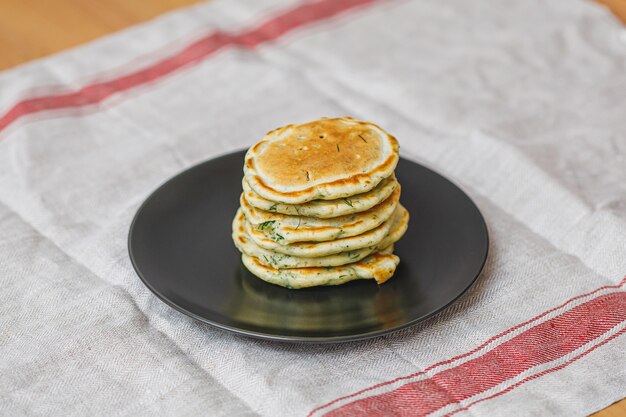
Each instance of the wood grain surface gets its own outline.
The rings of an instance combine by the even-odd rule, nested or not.
[[[134,24],[148,20],[173,9],[195,3],[195,0],[17,0],[0,0],[0,69],[4,69],[72,47],[76,46]],[[593,415],[595,417],[626,417],[626,398]],[[599,0],[611,9],[622,21],[626,23],[626,0]]]
[[[138,23],[151,19],[165,12],[198,2],[194,0],[25,0],[0,0],[0,69],[4,69],[78,45]]]

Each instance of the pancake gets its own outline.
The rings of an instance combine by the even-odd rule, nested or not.
[[[301,288],[324,285],[337,285],[357,279],[373,279],[380,285],[392,277],[400,260],[393,253],[394,243],[402,237],[408,228],[409,212],[399,203],[401,188],[394,174],[399,158],[397,140],[375,124],[345,118],[324,118],[304,124],[284,126],[267,133],[261,141],[249,149],[245,156],[240,205],[232,225],[232,238],[242,255],[242,263],[253,274],[267,282],[289,288]]]
[[[398,143],[395,138],[374,124],[346,117],[333,119],[323,118],[306,124],[285,126],[267,133],[261,141],[249,149],[245,157],[244,170],[245,179],[255,193],[268,200],[290,204],[300,204],[317,199],[328,200],[340,199],[372,190],[384,179],[392,175],[398,161]]]
[[[240,210],[232,223],[232,237],[235,244],[239,250],[247,255],[258,258],[262,264],[275,268],[292,268],[315,267],[338,266],[358,261],[375,252],[379,251],[383,248],[389,248],[404,235],[408,226],[408,215],[404,216],[398,216],[392,225],[389,233],[378,245],[370,246],[352,251],[343,252],[315,258],[305,257],[301,257],[279,253],[259,247],[247,234],[245,228],[245,218]]]
[[[257,258],[242,254],[242,260],[246,268],[256,276],[267,282],[289,288],[296,289],[317,286],[339,285],[351,281],[361,279],[374,279],[380,285],[392,277],[399,262],[399,258],[392,254],[376,253],[360,261],[342,266],[321,268],[310,268],[276,269],[262,264]]]
[[[320,218],[331,218],[366,211],[387,199],[399,184],[393,175],[384,179],[373,189],[367,192],[336,200],[314,200],[299,205],[287,204],[274,201],[268,200],[256,194],[244,179],[242,182],[245,200],[252,206],[258,209],[293,216],[304,216]]]
[[[228,308],[234,318],[244,320],[265,328],[318,330],[326,334],[330,331],[335,331],[339,332],[351,328],[356,325],[368,326],[372,324],[367,317],[374,315],[384,322],[395,322],[406,318],[407,313],[404,301],[405,294],[401,291],[375,291],[371,297],[333,297],[331,293],[322,304],[319,299],[306,297],[302,298],[298,297],[297,302],[293,302],[293,295],[288,291],[274,291],[271,284],[267,283],[260,279],[247,277],[240,280],[241,290],[233,294],[233,298],[229,300]],[[329,321],[328,317],[344,315],[346,311],[363,313],[352,315],[350,320],[335,320]],[[330,294],[334,288],[326,288]],[[279,315],[274,313],[281,311]]]
[[[375,228],[391,217],[398,203],[400,196],[400,187],[397,187],[392,195],[378,205],[366,211],[362,212],[328,219],[322,219],[304,216],[292,216],[256,209],[250,205],[242,194],[240,200],[242,210],[248,222],[257,230],[262,232],[268,239],[277,236],[283,237],[276,242],[283,244],[289,244],[297,242],[316,241],[325,241],[358,235]]]
[[[393,224],[399,218],[406,217],[408,223],[408,212],[399,203],[392,217],[377,227],[371,230],[359,235],[329,241],[317,242],[299,242],[286,245],[276,242],[280,238],[273,236],[269,238],[261,232],[255,229],[246,221],[244,225],[246,232],[251,240],[260,247],[275,252],[295,256],[307,258],[315,258],[339,253],[353,251],[371,246],[377,246],[389,233]]]

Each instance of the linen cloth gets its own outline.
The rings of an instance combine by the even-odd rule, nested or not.
[[[398,0],[283,0],[270,2],[218,0],[187,8],[81,47],[0,73],[0,416],[165,415],[257,416],[380,415],[571,416],[592,413],[626,396],[626,188],[626,29],[604,8],[588,1]],[[486,218],[491,238],[489,261],[475,286],[453,306],[417,326],[368,341],[330,345],[299,345],[262,341],[234,335],[190,319],[157,300],[137,278],[128,259],[126,240],[130,222],[140,204],[163,180],[201,161],[251,145],[274,127],[343,114],[374,121],[399,138],[402,156],[425,164],[454,180],[474,199]]]

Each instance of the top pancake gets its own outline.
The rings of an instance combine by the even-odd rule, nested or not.
[[[246,155],[244,167],[245,179],[250,187],[260,196],[273,201],[291,204],[300,204],[317,199],[332,200],[366,192],[374,188],[384,179],[392,175],[398,161],[398,141],[376,125],[345,117],[336,119],[323,118],[309,123],[298,125],[289,125],[267,133],[263,140],[249,149]]]

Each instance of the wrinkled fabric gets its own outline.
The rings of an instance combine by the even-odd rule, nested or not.
[[[607,10],[592,2],[390,0],[369,3],[306,25],[254,46],[228,45],[161,78],[115,94],[93,105],[26,114],[0,132],[0,414],[8,416],[64,415],[303,416],[332,401],[472,351],[491,338],[579,296],[605,286],[619,287],[626,272],[626,29]],[[452,307],[409,329],[367,341],[332,345],[295,345],[262,341],[234,335],[192,320],[162,303],[139,281],[128,259],[126,239],[130,223],[141,202],[163,181],[198,162],[251,145],[274,127],[332,115],[372,120],[399,138],[402,156],[432,168],[458,183],[480,207],[490,230],[490,255],[478,283]],[[110,79],[157,62],[212,32],[240,33],[304,2],[292,0],[271,2],[218,0],[189,7],[92,43],[0,73],[0,117],[25,98],[76,90],[97,80]],[[435,413],[441,415],[458,409],[459,415],[586,415],[621,399],[626,393],[626,338],[622,323],[603,334],[602,343],[579,358],[575,351],[563,358],[559,369],[525,380],[507,380],[501,394],[466,407],[449,386],[453,403]],[[404,410],[385,402],[387,415],[411,415],[412,402]],[[595,326],[593,309],[588,311],[589,326]],[[494,368],[475,377],[488,379]],[[329,406],[314,413],[333,412]]]

